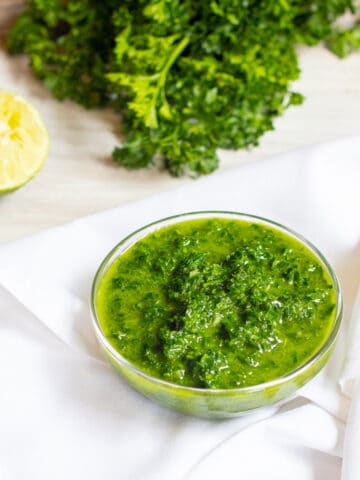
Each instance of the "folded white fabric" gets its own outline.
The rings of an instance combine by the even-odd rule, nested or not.
[[[360,457],[359,453],[360,443],[360,288],[356,300],[352,313],[349,331],[349,347],[346,353],[342,375],[340,379],[340,384],[345,395],[352,397],[352,401],[347,422],[347,427],[344,445],[344,451],[347,453],[344,459],[342,480],[358,480],[360,477]]]
[[[360,193],[360,138],[350,138],[286,154],[264,161],[248,164],[189,183],[184,187],[143,201],[86,218],[0,247],[0,377],[2,389],[0,397],[0,479],[13,480],[23,478],[40,480],[71,478],[146,479],[217,478],[222,472],[234,478],[281,480],[340,479],[341,456],[346,456],[342,440],[349,401],[337,385],[348,344],[347,323],[359,283]],[[94,340],[88,308],[91,281],[100,261],[119,240],[135,229],[149,222],[172,214],[205,209],[241,211],[269,217],[298,231],[318,246],[334,266],[342,284],[345,303],[345,320],[336,350],[324,371],[302,391],[298,397],[280,410],[271,408],[257,414],[226,421],[208,421],[182,416],[158,407],[129,388],[104,361]],[[349,435],[346,450],[353,448]]]
[[[351,398],[355,392],[357,384],[360,379],[360,285],[358,291],[358,292],[352,312],[349,328],[348,339],[349,337],[348,348],[345,354],[343,369],[340,379],[340,383],[343,393]]]

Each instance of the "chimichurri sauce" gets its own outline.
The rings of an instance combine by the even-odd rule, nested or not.
[[[97,312],[102,330],[111,343],[125,358],[153,376],[181,385],[204,388],[235,388],[263,383],[288,373],[306,362],[324,342],[334,322],[336,302],[334,289],[328,273],[316,257],[298,241],[279,231],[263,225],[240,220],[211,218],[180,222],[160,229],[143,238],[115,260],[100,283],[96,299]]]

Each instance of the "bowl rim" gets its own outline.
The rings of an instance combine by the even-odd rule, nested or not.
[[[172,389],[201,394],[213,395],[221,394],[226,395],[259,392],[272,387],[277,387],[291,380],[312,367],[330,348],[334,343],[338,335],[343,314],[343,301],[340,284],[334,270],[326,258],[313,243],[308,240],[302,235],[276,221],[260,216],[243,212],[223,210],[199,210],[171,215],[149,223],[135,230],[126,236],[112,248],[100,264],[94,276],[91,289],[90,306],[92,322],[97,338],[112,358],[124,367],[149,381]],[[103,332],[98,319],[96,307],[96,296],[97,288],[103,276],[115,260],[140,240],[160,228],[192,219],[194,218],[230,218],[247,221],[259,224],[265,224],[288,235],[298,241],[315,255],[327,271],[332,282],[336,297],[336,312],[332,327],[326,339],[319,349],[304,363],[286,374],[269,381],[245,387],[214,389],[184,386],[154,376],[146,372],[128,360],[114,348]]]

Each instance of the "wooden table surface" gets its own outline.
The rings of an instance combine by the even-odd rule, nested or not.
[[[1,88],[12,90],[25,96],[39,109],[48,127],[52,145],[48,161],[42,172],[25,187],[13,193],[0,197],[0,242],[13,239],[105,209],[143,198],[147,196],[195,180],[170,178],[166,173],[153,170],[129,171],[119,168],[111,162],[110,156],[113,146],[119,141],[117,119],[110,111],[87,111],[69,101],[58,103],[31,73],[25,57],[8,57],[4,45],[0,45],[0,68]],[[230,168],[241,162],[250,161],[311,144],[350,135],[360,135],[360,52],[344,60],[338,59],[321,46],[300,49],[301,77],[295,87],[307,97],[303,106],[290,108],[276,123],[276,130],[268,133],[262,138],[260,146],[250,151],[240,151],[230,155],[226,154],[221,169]],[[0,33],[6,31],[14,16],[21,8],[21,2],[14,0],[0,0]]]

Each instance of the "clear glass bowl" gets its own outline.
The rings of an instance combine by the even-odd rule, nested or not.
[[[91,310],[95,332],[100,345],[110,362],[121,375],[137,390],[149,398],[166,407],[171,408],[186,414],[210,418],[221,418],[237,416],[250,412],[256,409],[283,401],[290,397],[301,387],[315,376],[324,366],[332,352],[339,329],[342,317],[342,298],[339,283],[333,270],[322,254],[305,238],[284,226],[270,220],[256,216],[242,213],[221,211],[202,211],[182,214],[159,220],[143,227],[132,233],[121,241],[107,256],[99,267],[94,279],[91,296]],[[99,284],[107,270],[117,257],[121,255],[139,240],[152,232],[165,226],[183,221],[204,218],[219,218],[236,219],[269,226],[282,232],[298,240],[315,255],[328,272],[333,284],[336,296],[336,315],[333,326],[328,337],[316,353],[304,364],[287,374],[272,381],[248,387],[229,389],[205,389],[188,387],[174,384],[152,376],[143,371],[123,357],[110,343],[103,333],[98,319],[96,305],[96,296]]]

